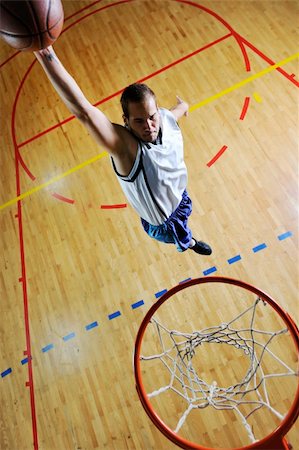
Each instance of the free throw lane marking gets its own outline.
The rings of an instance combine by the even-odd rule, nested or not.
[[[263,70],[249,77],[248,77],[232,86],[194,105],[189,108],[189,112],[192,112],[235,90],[236,90],[253,81],[271,72],[293,60],[297,59],[299,56],[299,52],[298,52],[281,61],[276,64],[269,66]],[[1,205],[0,206],[0,210],[1,210],[15,203],[52,184],[86,166],[98,160],[107,155],[107,152],[103,152],[71,169],[51,179],[45,183],[41,184],[30,190],[25,192],[22,194]]]

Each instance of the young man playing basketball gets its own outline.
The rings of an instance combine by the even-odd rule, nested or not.
[[[187,171],[183,157],[183,138],[177,122],[183,115],[187,115],[188,107],[187,103],[177,97],[177,104],[170,110],[157,107],[155,94],[149,87],[143,84],[134,84],[127,87],[121,97],[121,102],[125,126],[112,123],[99,109],[90,104],[74,80],[62,65],[51,46],[35,53],[52,84],[70,111],[82,122],[98,143],[106,148],[111,156],[113,167],[123,190],[129,202],[140,216],[143,227],[148,235],[162,242],[175,244],[178,251],[184,251],[190,249],[199,254],[210,255],[212,251],[209,245],[194,238],[188,226],[188,218],[192,211],[192,203],[186,191],[187,179]]]

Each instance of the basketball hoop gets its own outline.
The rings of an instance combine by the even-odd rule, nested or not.
[[[285,435],[291,429],[299,414],[299,397],[298,374],[295,361],[299,353],[299,332],[292,318],[269,296],[257,288],[239,280],[223,277],[206,277],[187,281],[167,291],[148,311],[141,324],[136,338],[134,356],[134,370],[137,392],[147,414],[157,428],[170,440],[182,449],[209,450],[216,448],[247,450],[288,450],[293,447],[288,445]],[[227,413],[230,417],[226,424],[233,422],[231,434],[232,443],[202,445],[201,435],[209,435],[209,417],[201,423],[201,414],[211,414],[211,409],[214,415],[220,414],[219,424]],[[211,359],[225,351],[224,369],[219,365],[218,381],[209,379],[211,371],[205,370],[206,353],[200,354],[204,349],[211,349],[211,344],[219,344]],[[218,310],[207,315],[209,324],[203,328],[204,307],[208,312],[211,304],[217,306],[215,292],[221,294],[219,318],[226,317],[219,325],[215,325]],[[286,388],[293,389],[279,400],[284,405],[288,402],[287,411],[280,411],[281,405],[277,405],[278,391],[285,381]],[[235,436],[240,433],[250,442],[235,443]],[[264,325],[270,311],[271,320],[267,326],[271,331],[265,330]],[[205,430],[193,438],[193,428]],[[270,417],[274,419],[269,430],[265,428]],[[227,370],[230,375],[224,383],[222,376]],[[236,306],[235,317],[226,318]],[[265,425],[264,435],[260,436],[259,430]],[[238,362],[232,362],[231,351]],[[190,312],[189,300],[195,308]],[[227,302],[228,294],[232,296],[232,301]],[[240,372],[241,380],[234,379]],[[181,331],[176,329],[177,320]],[[254,422],[256,416],[262,420]]]

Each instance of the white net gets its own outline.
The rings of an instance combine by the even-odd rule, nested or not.
[[[257,298],[252,305],[248,307],[229,322],[187,333],[167,328],[153,316],[150,322],[155,331],[159,349],[157,354],[140,356],[140,360],[145,362],[158,360],[168,373],[167,383],[147,394],[149,398],[160,396],[167,392],[171,391],[181,398],[185,406],[178,419],[174,432],[178,433],[192,411],[213,408],[217,410],[233,410],[244,427],[251,442],[257,441],[253,428],[247,419],[263,408],[266,409],[281,421],[285,414],[271,404],[267,389],[269,380],[299,375],[280,358],[282,357],[274,354],[270,347],[275,340],[289,331],[285,328],[273,331],[265,331],[256,325],[257,305],[267,306],[263,300]],[[196,355],[201,349],[209,344],[229,345],[241,352],[244,369],[244,376],[237,382],[225,387],[218,385],[216,381],[204,379],[204,358],[198,365],[198,357],[196,364],[193,363]],[[273,361],[270,365],[276,372],[269,372],[269,360]],[[241,318],[242,328],[237,324]]]

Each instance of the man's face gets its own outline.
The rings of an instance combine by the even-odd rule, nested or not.
[[[144,101],[139,103],[131,102],[128,106],[129,114],[129,118],[125,118],[125,123],[134,134],[144,142],[154,142],[157,138],[159,132],[160,126],[160,116],[155,99],[151,95],[147,95]]]

